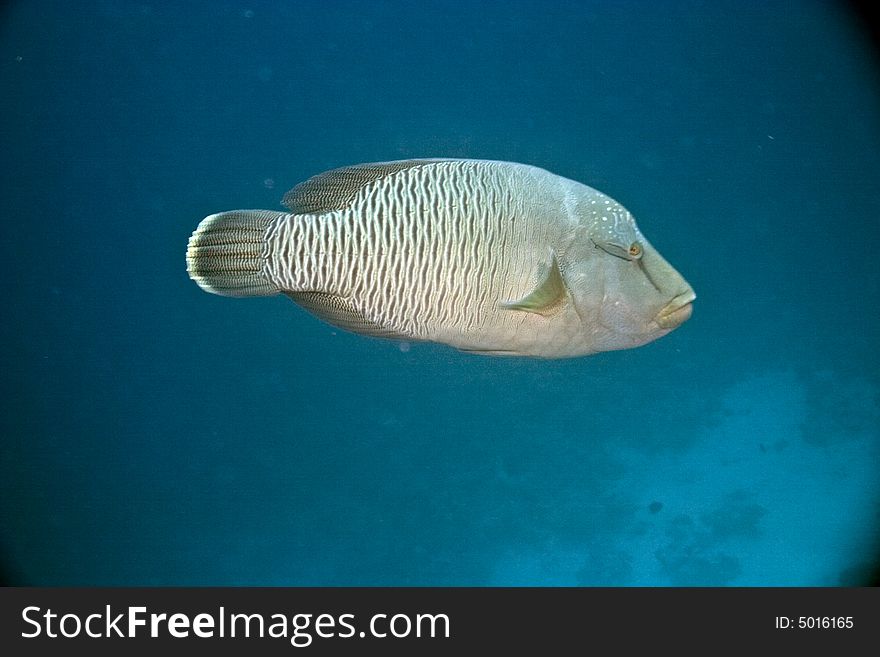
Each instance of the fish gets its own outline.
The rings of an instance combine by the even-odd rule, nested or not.
[[[691,318],[695,291],[643,236],[630,212],[615,200],[593,188],[528,164],[476,159],[415,159],[354,165],[319,173],[289,190],[281,201],[289,212],[265,210],[233,210],[205,216],[189,239],[186,256],[188,276],[207,292],[232,297],[284,295],[328,324],[359,334],[415,342],[435,342],[482,355],[566,358],[637,347],[662,337]]]

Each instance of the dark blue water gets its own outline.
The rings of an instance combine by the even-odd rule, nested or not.
[[[871,42],[846,4],[827,2],[402,2],[12,2],[0,11],[0,259],[3,275],[0,413],[0,554],[7,581],[26,584],[505,585],[836,585],[870,582],[880,546],[880,194],[880,75]],[[528,162],[599,188],[631,209],[645,234],[699,294],[692,320],[646,348],[563,361],[486,359],[434,345],[393,343],[350,335],[321,323],[283,298],[236,300],[206,295],[186,277],[186,238],[206,214],[236,208],[277,208],[285,189],[322,170],[348,164],[433,155]]]

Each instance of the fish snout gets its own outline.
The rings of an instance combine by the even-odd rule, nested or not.
[[[677,295],[656,315],[654,319],[661,328],[668,329],[673,329],[679,326],[690,318],[692,313],[692,302],[695,300],[696,296],[693,290],[689,288],[687,290]]]

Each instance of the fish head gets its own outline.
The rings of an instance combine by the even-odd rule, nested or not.
[[[692,313],[692,304],[696,297],[694,290],[678,271],[670,265],[640,232],[631,214],[616,202],[602,195],[598,210],[584,224],[579,236],[581,263],[573,268],[577,273],[569,283],[576,309],[584,324],[585,337],[594,352],[624,349],[641,346],[665,335],[688,320]]]

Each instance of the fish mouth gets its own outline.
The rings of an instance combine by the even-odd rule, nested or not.
[[[656,316],[654,319],[661,328],[668,329],[673,329],[679,326],[690,318],[692,313],[692,302],[695,300],[696,296],[693,290],[689,289],[674,297]]]

